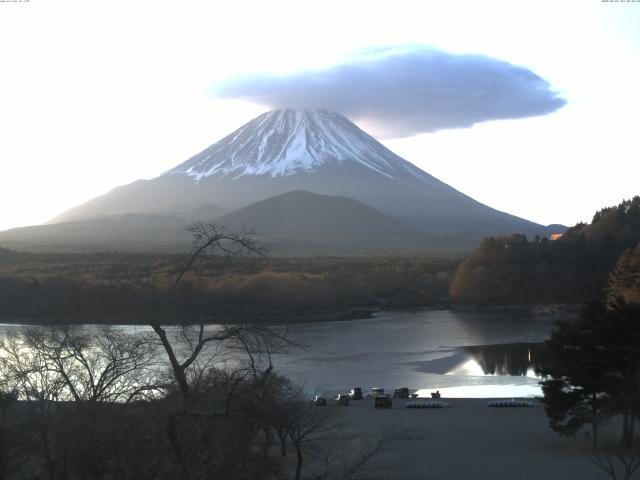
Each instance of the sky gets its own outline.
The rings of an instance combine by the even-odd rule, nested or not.
[[[639,113],[640,109],[640,2],[605,2],[600,0],[530,1],[303,1],[235,2],[117,0],[106,2],[31,0],[0,2],[0,229],[43,223],[67,209],[136,179],[155,177],[192,156],[264,111],[284,105],[328,108],[342,112],[405,159],[484,204],[544,224],[589,221],[595,211],[640,193]]]

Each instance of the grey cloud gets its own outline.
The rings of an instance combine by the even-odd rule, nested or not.
[[[252,75],[235,78],[214,87],[213,94],[218,97],[244,99],[272,108],[320,108],[339,112],[352,119],[374,126],[376,133],[384,137],[401,137],[444,129],[469,127],[478,122],[502,119],[514,119],[548,114],[564,106],[566,101],[553,91],[549,83],[528,69],[482,55],[454,54],[424,47],[412,47],[372,50],[364,53],[356,59],[324,70],[300,72],[283,76],[269,75]]]

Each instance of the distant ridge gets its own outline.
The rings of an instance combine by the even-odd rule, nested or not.
[[[145,251],[175,249],[176,245],[187,245],[191,238],[186,229],[188,221],[177,216],[144,214],[127,214],[106,216],[89,219],[51,224],[16,228],[0,232],[0,245],[15,249],[37,251],[97,251],[120,250]]]
[[[250,225],[261,235],[272,237],[290,237],[316,239],[320,237],[325,238],[356,237],[365,238],[413,234],[418,233],[406,227],[395,220],[362,203],[347,197],[321,195],[301,190],[297,190],[269,198],[218,218],[220,223],[232,229],[239,229]]]
[[[416,231],[362,203],[347,197],[323,195],[298,190],[272,197],[214,219],[202,216],[201,221],[213,221],[231,230],[254,230],[257,241],[267,246],[270,255],[284,256],[438,255],[460,255],[471,250],[480,241],[480,237],[438,236]],[[101,252],[105,251],[160,252],[184,252],[190,248],[192,238],[187,228],[192,221],[184,217],[147,214],[128,214],[98,217],[93,219],[19,228],[0,232],[0,245],[15,249],[42,252]],[[211,212],[210,206],[204,206],[203,213]]]

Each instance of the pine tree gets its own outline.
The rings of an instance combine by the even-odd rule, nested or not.
[[[545,378],[541,383],[544,395],[543,403],[552,429],[563,435],[575,435],[585,424],[592,424],[594,446],[598,440],[598,424],[607,417],[622,416],[623,430],[622,442],[629,446],[633,440],[636,419],[640,416],[640,304],[615,303],[608,307],[593,305],[585,308],[579,320],[574,323],[560,323],[551,335],[550,346],[554,359],[553,364],[543,369],[542,373]]]

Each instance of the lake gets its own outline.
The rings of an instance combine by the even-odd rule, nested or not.
[[[372,387],[394,388],[403,387],[419,390],[421,396],[436,390],[449,397],[512,397],[533,396],[541,394],[534,368],[544,355],[544,347],[539,344],[548,339],[553,326],[553,320],[529,313],[511,313],[424,310],[411,312],[390,311],[382,313],[375,318],[362,320],[300,324],[289,326],[292,340],[309,345],[306,349],[292,352],[275,360],[277,369],[298,383],[303,384],[309,393],[331,395],[360,385],[366,391]]]
[[[525,311],[503,312],[452,311],[420,310],[416,311],[385,311],[371,319],[295,324],[287,326],[291,340],[306,347],[294,349],[287,354],[274,356],[275,369],[303,386],[309,394],[333,395],[359,385],[365,392],[374,386],[392,390],[399,387],[408,387],[425,396],[438,389],[444,397],[519,397],[541,395],[534,369],[544,359],[545,349],[541,343],[548,339],[553,326],[553,319]],[[150,333],[150,327],[120,326],[131,334]],[[21,326],[0,324],[0,337]],[[85,330],[98,327],[85,325]]]

